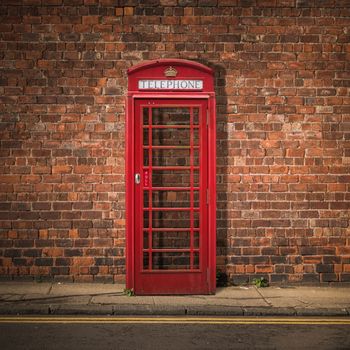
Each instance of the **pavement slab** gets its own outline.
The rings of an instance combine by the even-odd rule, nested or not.
[[[189,315],[213,316],[242,316],[244,315],[244,311],[242,307],[233,306],[211,305],[201,306],[191,305],[186,308],[186,314]]]
[[[327,316],[331,317],[338,316],[349,316],[349,312],[345,309],[337,308],[296,308],[296,315],[299,316]]]
[[[123,293],[124,294],[114,295],[97,295],[92,297],[90,303],[93,304],[113,304],[132,305],[130,304],[140,305],[144,304],[145,305],[153,305],[154,301],[152,296],[146,296],[142,297],[138,296],[127,296]]]
[[[45,315],[49,314],[50,308],[49,310],[49,305],[45,304],[40,305],[24,304],[14,304],[10,303],[12,304],[1,304],[0,307],[0,315]]]
[[[273,307],[284,307],[282,306],[301,308],[305,307],[324,308],[328,305],[332,305],[337,308],[344,308],[350,305],[350,289],[345,287],[334,288],[330,287],[291,287],[287,288],[273,287],[267,288],[260,288],[259,292],[264,299]]]
[[[49,293],[52,286],[52,283],[40,283],[18,282],[1,282],[0,285],[0,295],[7,294],[15,295],[34,294],[47,294]]]
[[[131,305],[123,305],[119,304],[113,306],[113,314],[116,315],[186,315],[186,309],[184,306],[176,305],[165,306],[159,305],[147,305],[143,304]]]
[[[86,283],[74,283],[69,284],[59,283],[53,283],[52,288],[50,292],[51,295],[66,295],[68,294],[76,296],[77,295],[92,295],[120,293],[123,293],[124,285],[120,284],[108,284]]]
[[[56,305],[54,306],[50,305],[50,314],[59,315],[112,315],[113,313],[113,308],[112,306],[104,305],[66,305],[62,304],[64,305]]]
[[[29,300],[30,303],[34,303],[38,304],[43,302],[51,304],[55,304],[59,305],[64,304],[68,304],[77,305],[75,304],[84,305],[88,305],[91,299],[91,296],[87,295],[88,296],[84,295],[85,296],[72,296],[74,297],[68,296],[59,296],[61,297],[51,296],[47,298],[46,297],[43,301],[39,300],[41,299]]]

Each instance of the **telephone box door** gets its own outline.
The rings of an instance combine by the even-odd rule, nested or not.
[[[208,226],[207,201],[208,174],[207,109],[207,100],[153,99],[135,100],[135,290],[139,294],[189,294],[208,293]]]

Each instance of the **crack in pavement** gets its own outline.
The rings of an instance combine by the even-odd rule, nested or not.
[[[255,288],[257,292],[261,297],[266,304],[271,307],[273,306],[273,304],[267,300],[264,296],[259,290],[256,286]]]

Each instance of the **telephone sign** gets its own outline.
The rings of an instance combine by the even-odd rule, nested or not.
[[[203,81],[201,80],[139,80],[138,84],[138,88],[141,90],[147,89],[166,90],[199,90],[203,89]]]

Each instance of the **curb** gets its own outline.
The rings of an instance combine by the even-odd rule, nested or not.
[[[0,305],[0,315],[63,315],[67,316],[70,315],[74,316],[78,315],[125,316],[187,316],[258,316],[262,317],[267,316],[311,316],[333,317],[337,316],[350,317],[350,308],[303,308],[281,307],[245,307],[223,306],[212,306],[208,305],[204,306],[162,305],[80,305],[64,304],[62,305]]]

